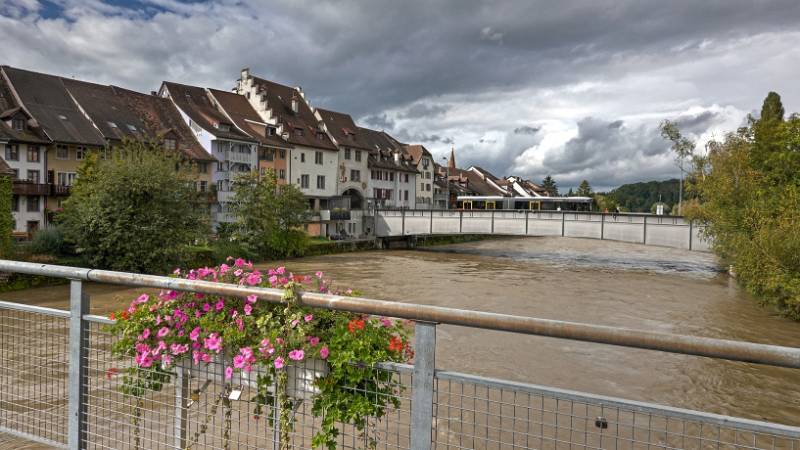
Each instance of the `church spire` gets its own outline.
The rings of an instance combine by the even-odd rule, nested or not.
[[[454,145],[451,149],[450,157],[448,163],[448,168],[452,170],[456,169],[455,157],[454,152]]]

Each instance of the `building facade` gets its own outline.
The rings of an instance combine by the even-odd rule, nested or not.
[[[405,152],[411,157],[411,162],[417,170],[418,174],[418,182],[415,206],[418,209],[430,209],[434,207],[434,193],[435,189],[434,164],[433,158],[430,152],[422,145],[404,145]]]

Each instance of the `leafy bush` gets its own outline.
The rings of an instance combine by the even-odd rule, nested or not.
[[[8,256],[12,248],[12,235],[14,224],[13,217],[11,213],[12,193],[12,180],[10,176],[0,174],[0,256]]]
[[[51,226],[37,231],[33,236],[30,249],[33,253],[57,256],[65,255],[71,253],[71,246],[65,240],[63,229],[59,226]]]

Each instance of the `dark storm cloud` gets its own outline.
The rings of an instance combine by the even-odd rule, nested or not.
[[[523,127],[518,127],[513,130],[514,134],[524,134],[533,135],[540,131],[540,127],[528,126],[521,126]]]
[[[439,143],[449,145],[455,143],[452,137],[441,136],[437,134],[415,133],[410,133],[402,128],[393,132],[393,136],[402,142],[409,143]]]
[[[414,104],[406,110],[398,115],[400,118],[409,119],[431,118],[445,114],[450,108],[445,105]]]

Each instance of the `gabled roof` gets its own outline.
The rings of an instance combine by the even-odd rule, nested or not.
[[[426,156],[432,160],[434,159],[431,154],[423,145],[409,144],[404,147],[407,154],[411,156],[413,165],[418,165],[423,156]]]
[[[9,175],[13,174],[13,172],[9,165],[1,158],[0,159],[0,175]]]
[[[119,140],[126,139],[141,140],[147,137],[144,131],[144,125],[138,115],[128,106],[123,98],[117,95],[113,87],[71,79],[63,79],[63,84],[75,100],[82,111],[86,114],[107,140]]]
[[[106,144],[101,134],[81,112],[66,89],[60,77],[15,68],[7,66],[2,66],[3,72],[22,102],[20,106],[30,113],[51,140],[59,142],[101,146]]]
[[[325,124],[328,131],[339,145],[366,150],[371,150],[368,146],[365,137],[359,134],[359,129],[349,114],[318,108],[317,112]]]
[[[233,124],[263,145],[289,149],[294,147],[277,135],[269,135],[267,132],[267,125],[263,123],[262,119],[249,102],[248,99],[241,95],[229,92],[213,89],[208,90],[218,106],[235,123]]]
[[[389,170],[394,170],[414,173],[418,173],[416,165],[412,164],[410,156],[405,153],[402,145],[395,139],[383,131],[378,131],[359,127],[359,134],[364,137],[365,142],[369,145],[371,150],[368,162],[369,167],[381,168]],[[395,152],[401,155],[399,163],[395,162],[394,156]]]
[[[163,85],[168,91],[172,100],[182,112],[188,116],[194,123],[211,134],[219,138],[245,141],[250,142],[256,142],[253,138],[236,128],[230,119],[217,109],[204,88],[165,81]],[[228,125],[229,130],[225,131],[218,128],[219,124]]]
[[[288,133],[287,140],[292,144],[330,150],[338,150],[326,133],[317,133],[322,130],[310,107],[297,89],[257,77],[251,76],[253,83],[257,88],[258,95],[265,97],[268,106],[272,111],[278,123],[283,125],[284,131]],[[292,99],[298,99],[298,110],[296,114],[292,109]],[[294,130],[298,128],[303,129],[302,136],[297,135]]]
[[[184,121],[175,105],[168,99],[133,91],[115,86],[111,86],[114,93],[140,120],[141,128],[149,140],[158,141],[170,134],[177,138],[178,149],[189,158],[198,161],[216,161],[216,159],[205,150],[196,139],[194,133]]]

